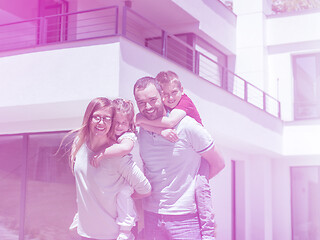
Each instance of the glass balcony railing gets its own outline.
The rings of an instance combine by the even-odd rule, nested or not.
[[[107,7],[71,13],[54,15],[18,22],[0,25],[0,51],[5,51],[46,45],[59,43],[114,36],[122,36],[153,51],[169,60],[174,62],[189,70],[200,77],[223,89],[245,101],[274,116],[280,118],[280,102],[263,91],[234,73],[218,62],[199,50],[194,46],[184,41],[176,35],[171,34],[164,30],[129,8],[124,7],[120,17],[118,6]]]

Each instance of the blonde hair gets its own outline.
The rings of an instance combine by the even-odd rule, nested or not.
[[[112,112],[112,118],[114,114],[114,107],[112,103],[112,101],[107,98],[103,97],[99,97],[92,100],[91,100],[86,109],[83,119],[82,124],[80,128],[72,131],[66,135],[62,141],[71,134],[76,133],[76,135],[72,145],[69,162],[72,172],[74,172],[74,166],[76,158],[76,155],[80,148],[88,139],[90,130],[89,127],[92,116],[93,113],[101,109],[106,108],[111,108]],[[111,131],[110,130],[107,134],[109,138],[111,133]]]
[[[134,110],[134,106],[132,102],[133,101],[122,99],[123,98],[118,98],[112,101],[115,110],[114,114],[121,113],[125,115],[126,116],[129,123],[129,127],[128,131],[131,132],[136,132],[136,130],[134,122],[134,114],[135,116]],[[112,136],[114,137],[114,141],[116,137],[115,134],[115,124],[112,124],[111,130]]]
[[[155,79],[159,83],[161,87],[165,84],[169,84],[172,83],[176,84],[176,85],[180,90],[182,86],[178,76],[177,74],[171,71],[163,71],[159,73],[158,73]]]

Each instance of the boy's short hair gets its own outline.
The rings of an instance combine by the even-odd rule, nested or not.
[[[157,83],[158,81],[161,87],[163,84],[175,83],[178,88],[181,89],[181,82],[178,77],[178,76],[175,72],[169,71],[163,71],[158,74],[157,73],[156,79]]]

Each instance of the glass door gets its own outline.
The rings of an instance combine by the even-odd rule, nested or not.
[[[68,12],[68,2],[64,0],[39,0],[39,17],[46,17],[46,21],[42,24],[45,24],[44,28],[42,28],[46,30],[45,38],[47,43],[58,42],[66,40],[67,36],[67,29],[68,17],[66,16],[60,15],[58,14],[63,14]]]
[[[295,240],[316,239],[320,239],[320,180],[320,166],[309,166],[305,167],[291,167],[291,209],[292,219],[292,239]]]

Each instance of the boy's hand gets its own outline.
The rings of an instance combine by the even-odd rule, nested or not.
[[[161,131],[161,136],[168,140],[168,141],[173,142],[177,142],[179,139],[177,134],[175,130],[173,129],[165,129]]]
[[[100,165],[100,161],[101,163],[103,153],[100,153],[100,154],[93,156],[94,157],[90,160],[90,164],[94,167],[98,168]]]

